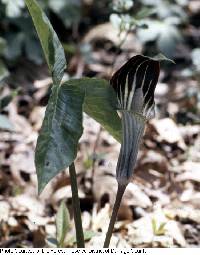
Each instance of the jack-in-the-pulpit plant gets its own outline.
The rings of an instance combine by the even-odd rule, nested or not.
[[[139,147],[144,130],[146,121],[150,119],[154,114],[154,91],[158,80],[160,67],[159,66],[159,62],[148,57],[139,55],[133,57],[114,74],[110,82],[116,92],[118,101],[118,110],[120,114],[122,122],[122,133],[123,135],[121,148],[117,166],[117,181],[121,184],[125,184],[129,183],[132,177],[136,162]]]
[[[72,204],[74,215],[76,234],[77,247],[81,248],[85,247],[84,234],[82,226],[80,205],[74,160],[77,154],[79,140],[83,132],[82,121],[83,123],[83,111],[96,120],[122,144],[117,167],[117,173],[118,189],[111,219],[105,241],[104,247],[108,247],[110,242],[114,225],[119,207],[126,187],[132,178],[136,162],[139,147],[145,127],[146,121],[151,117],[154,110],[154,92],[159,74],[159,61],[144,56],[138,55],[133,57],[114,74],[110,82],[111,86],[106,80],[93,78],[72,79],[62,83],[62,81],[67,63],[65,56],[64,50],[48,18],[40,7],[36,0],[24,0],[27,6],[40,40],[53,82],[51,95],[49,99],[40,133],[37,142],[35,157],[35,162],[38,180],[38,191],[42,192],[48,182],[64,169],[69,168],[69,173],[71,182],[72,198]],[[66,230],[65,225],[66,219],[63,218],[58,229],[62,230],[58,236],[59,242],[59,246],[65,246],[64,242]],[[157,58],[161,60],[167,59],[163,56]],[[117,111],[120,113],[121,120],[117,114]]]
[[[121,202],[122,197],[127,185],[131,180],[133,176],[133,172],[135,167],[139,148],[144,131],[146,121],[150,119],[154,114],[154,93],[156,85],[157,84],[160,70],[160,65],[158,61],[148,57],[140,55],[136,55],[123,65],[112,77],[110,82],[116,93],[118,102],[117,109],[121,117],[122,125],[122,142],[116,170],[116,176],[118,183],[118,189],[115,203],[109,227],[104,245],[104,247],[108,247],[119,207]]]

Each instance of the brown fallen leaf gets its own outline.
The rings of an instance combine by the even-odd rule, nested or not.
[[[152,150],[148,150],[146,151],[142,151],[138,159],[138,166],[136,170],[137,173],[140,174],[140,169],[142,168],[144,172],[145,170],[148,171],[148,169],[152,169],[163,174],[164,174],[168,171],[169,167],[169,165],[167,159],[167,158],[157,151]]]
[[[124,195],[123,202],[123,204],[130,206],[134,206],[144,208],[151,207],[152,205],[152,203],[148,196],[143,192],[139,186],[133,183],[130,183],[127,187],[126,191]]]
[[[150,121],[150,125],[152,125],[157,133],[158,135],[157,140],[160,142],[166,142],[170,144],[176,144],[183,150],[187,149],[186,148],[186,146],[180,131],[178,127],[174,121],[172,119],[168,118],[158,120],[154,119]]]
[[[117,235],[113,234],[110,243],[109,248],[131,248],[131,247],[128,242],[119,236],[120,235],[116,236]],[[102,248],[105,238],[105,234],[99,234],[99,233],[92,237],[91,239],[87,244],[86,242],[86,247],[88,248],[93,247],[98,248]]]
[[[177,217],[180,222],[184,222],[184,223],[193,221],[194,222],[198,224],[200,224],[200,209],[194,209],[194,207],[190,205],[186,205],[180,204],[182,205],[177,206],[177,208],[169,208],[165,209],[165,214],[170,214],[174,216],[172,217]]]
[[[46,107],[37,106],[35,107],[34,108],[30,115],[30,120],[32,124],[35,131],[39,131],[41,129],[43,118],[44,120],[45,111]]]
[[[187,244],[177,222],[173,220],[168,219],[165,214],[164,211],[159,208],[157,208],[154,212],[145,216],[140,219],[135,221],[127,226],[128,228],[128,233],[129,239],[134,247],[173,247],[177,245],[181,247],[187,247]],[[159,229],[162,225],[164,226],[162,232],[158,232],[154,229],[153,222],[156,224],[156,229]]]
[[[44,228],[40,227],[35,231],[33,231],[33,247],[36,248],[43,248],[45,246],[45,242],[46,234],[44,230]]]
[[[90,43],[95,40],[98,40],[102,38],[103,40],[107,40],[111,41],[114,45],[118,46],[119,44],[120,39],[119,37],[119,33],[118,29],[114,28],[111,23],[105,23],[103,24],[102,24],[95,26],[91,29],[89,31],[85,36],[83,39],[83,42],[86,43]],[[122,46],[122,49],[130,50],[134,50],[134,51],[139,53],[142,50],[141,45],[136,37],[136,36],[133,35],[133,33],[129,33],[126,39],[126,40]],[[123,39],[125,35],[125,32],[124,32],[120,35],[122,39]]]
[[[177,175],[176,180],[178,182],[186,181],[189,180],[200,183],[200,163],[198,162],[196,162],[186,161],[184,164],[179,166],[178,168],[181,172],[181,173]]]
[[[3,221],[7,222],[9,218],[10,211],[11,207],[10,209],[10,204],[6,201],[0,201],[0,222]]]

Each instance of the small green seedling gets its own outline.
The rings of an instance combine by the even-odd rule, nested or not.
[[[62,201],[59,206],[58,211],[56,215],[56,237],[51,237],[46,239],[47,246],[54,248],[56,247],[60,248],[64,248],[65,246],[65,240],[71,228],[70,219],[69,213],[64,201]]]
[[[70,218],[69,213],[64,201],[62,201],[58,210],[56,217],[56,237],[58,245],[58,247],[63,247],[65,238],[70,229]]]
[[[166,231],[166,229],[165,231],[166,222],[162,222],[159,226],[157,223],[155,218],[152,219],[152,224],[153,234],[157,236],[164,235]]]
[[[72,225],[70,219],[69,211],[68,210],[66,206],[64,201],[62,201],[59,206],[58,211],[56,215],[56,236],[54,237],[50,237],[46,239],[46,243],[48,247],[54,248],[58,248],[73,247],[73,245],[77,242],[75,237],[73,236]],[[85,231],[84,234],[84,241],[87,241],[91,239],[95,234],[93,231]]]

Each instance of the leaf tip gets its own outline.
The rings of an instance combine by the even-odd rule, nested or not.
[[[166,57],[164,54],[160,53],[158,54],[152,58],[153,60],[162,61],[166,61],[170,62],[174,64],[176,64],[174,60],[171,59]]]

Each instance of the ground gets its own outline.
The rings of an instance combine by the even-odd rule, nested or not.
[[[148,122],[143,140],[139,152],[137,164],[132,182],[128,185],[119,213],[111,243],[112,247],[200,247],[200,136],[199,115],[199,72],[189,75],[184,75],[184,70],[191,67],[191,62],[187,58],[186,43],[176,51],[176,64],[161,64],[161,75],[155,92],[156,110],[156,117]],[[59,174],[54,180],[50,182],[40,196],[37,193],[37,180],[34,162],[34,152],[39,131],[41,126],[50,92],[51,79],[45,64],[37,65],[21,57],[17,65],[11,69],[11,75],[4,83],[3,95],[9,94],[12,89],[20,86],[18,94],[2,112],[7,115],[13,126],[13,131],[0,130],[0,247],[52,247],[51,239],[56,236],[55,216],[61,201],[65,201],[71,217],[70,228],[65,240],[65,247],[75,247],[70,181],[68,169]],[[80,140],[78,154],[75,163],[76,167],[84,231],[86,232],[86,247],[102,247],[116,193],[117,185],[115,173],[120,144],[94,120],[84,113],[84,132]],[[77,51],[74,56],[70,58],[65,77],[66,81],[69,77],[95,76],[109,79],[114,71],[131,56],[145,52],[143,46],[133,32],[129,34],[126,41],[120,51],[115,49],[119,46],[116,31],[109,22],[99,25],[95,25],[81,38],[81,43],[89,43],[92,49],[88,54]],[[185,38],[197,38],[189,24],[184,33]]]

